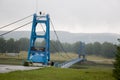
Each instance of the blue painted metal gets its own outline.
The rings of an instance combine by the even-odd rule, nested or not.
[[[48,14],[46,15],[39,15],[39,16],[35,14],[33,16],[32,31],[31,32],[30,45],[28,53],[28,57],[27,60],[32,62],[39,63],[44,63],[42,64],[47,65],[50,60],[50,21],[49,23],[50,19]],[[42,48],[38,50],[35,48],[35,42],[37,38],[40,38],[45,40],[45,47]],[[40,35],[36,34],[36,27],[38,27],[37,24],[45,24],[46,28],[45,26],[45,34],[44,35]]]
[[[80,59],[82,55],[84,59],[85,57],[85,43],[81,42],[80,43],[79,55],[79,57]]]

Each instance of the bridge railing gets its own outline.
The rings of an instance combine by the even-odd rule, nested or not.
[[[83,58],[75,58],[77,59],[73,59],[69,61],[67,61],[63,63],[59,64],[60,63],[55,63],[56,68],[57,67],[64,68],[68,68],[72,65],[78,62],[83,61]]]

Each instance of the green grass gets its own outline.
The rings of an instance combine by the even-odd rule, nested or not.
[[[68,69],[64,69],[52,67],[48,67],[35,70],[23,71],[17,71],[6,73],[0,73],[0,80],[115,80],[112,74],[113,65],[112,62],[114,60],[102,59],[104,61],[99,62],[95,62],[94,59],[96,60],[101,60],[101,58],[99,59],[99,57],[94,57],[96,58],[87,57],[89,58],[87,59],[91,61],[88,61],[80,63],[80,62],[75,64]],[[17,57],[19,56],[14,57],[2,55],[0,57],[0,64],[7,64],[22,65],[23,59],[27,58],[25,57],[27,56],[20,57],[22,56]],[[61,58],[55,57],[58,55],[56,54],[52,54],[52,61],[58,62],[60,63],[64,61],[66,61]]]
[[[20,55],[12,56],[7,55],[4,53],[5,54],[0,54],[0,64],[4,64],[17,65],[22,65],[24,61],[26,61],[27,56],[27,52],[23,51],[22,51],[18,54]],[[66,55],[65,53],[60,53],[60,54],[55,54],[51,54],[51,61],[56,62],[62,63],[63,62],[70,60]],[[72,58],[76,58],[76,54],[70,53],[69,52],[69,56],[74,57]],[[63,56],[65,56],[67,58],[61,57]],[[61,54],[62,55],[62,56],[59,55]]]
[[[0,80],[115,80],[112,76],[112,70],[108,69],[66,69],[56,68],[50,67],[48,68],[44,68],[35,70],[25,71],[18,71],[7,73],[1,73],[0,76]]]
[[[91,61],[87,61],[83,62],[79,62],[71,66],[71,68],[78,69],[113,69],[113,64],[107,63],[99,63]]]
[[[22,65],[24,61],[25,60],[13,58],[0,58],[0,64],[4,64],[17,65]]]

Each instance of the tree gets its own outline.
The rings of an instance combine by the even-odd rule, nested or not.
[[[94,51],[93,46],[93,44],[92,43],[88,43],[87,45],[86,43],[85,50],[86,54],[91,55],[93,55],[93,49]]]
[[[58,40],[56,40],[55,43],[54,43],[56,48],[58,52],[64,52],[63,49],[65,47],[62,47],[62,43]]]
[[[2,37],[0,37],[0,53],[5,53],[6,51],[6,40]]]
[[[64,48],[67,52],[73,52],[73,46],[71,44],[67,43],[62,43],[62,44]]]
[[[112,43],[104,42],[102,45],[102,54],[101,55],[105,57],[112,58],[114,57],[116,52],[116,48]]]
[[[20,43],[17,39],[17,42],[16,40],[14,44],[15,48],[13,49],[15,49],[15,53],[19,53],[20,52],[20,48],[19,47]]]
[[[29,39],[27,38],[22,38],[18,40],[19,46],[19,50],[22,51],[28,51],[29,45]]]
[[[13,38],[9,38],[11,39],[7,40],[6,47],[8,53],[10,53],[15,52],[15,51],[14,47],[15,49],[14,40]]]
[[[73,51],[78,54],[80,53],[80,46],[81,42],[79,41],[73,44]]]
[[[60,52],[60,50],[58,45],[59,44],[55,42],[57,41],[51,40],[50,43],[50,52],[53,53]]]
[[[117,52],[115,57],[117,58],[115,58],[114,67],[116,69],[113,70],[113,74],[116,79],[119,80],[120,80],[120,46],[117,47]]]
[[[101,55],[102,51],[101,53],[102,48],[101,44],[98,42],[94,42],[93,47],[93,54],[97,55],[97,56]]]

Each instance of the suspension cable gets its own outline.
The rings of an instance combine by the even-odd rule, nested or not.
[[[0,27],[0,29],[2,29],[9,26],[21,21],[26,19],[32,16],[34,14],[32,14],[28,16],[18,20],[11,23],[4,26]]]
[[[66,58],[66,56],[63,56],[59,51],[54,45],[51,41],[51,44],[60,56]]]
[[[59,38],[56,31],[52,21],[51,19],[50,22],[53,28],[53,30],[56,36],[58,41],[60,42],[60,39]],[[68,52],[64,49],[62,44],[60,43],[60,45],[62,49],[66,54],[67,56],[67,57],[71,58],[67,53]]]
[[[45,31],[45,30],[42,24],[40,24],[43,30],[44,33]]]
[[[21,26],[11,30],[2,34],[0,34],[0,36],[2,36],[8,34],[12,32],[25,26],[33,22],[31,21]]]
[[[60,54],[59,50],[55,47],[53,43],[51,41],[51,44],[58,53],[59,54],[61,55],[59,56],[65,57],[63,58],[67,58],[61,54]],[[45,29],[44,29],[42,24],[40,24],[44,32],[45,32]],[[58,45],[58,44],[57,43],[57,45]]]

